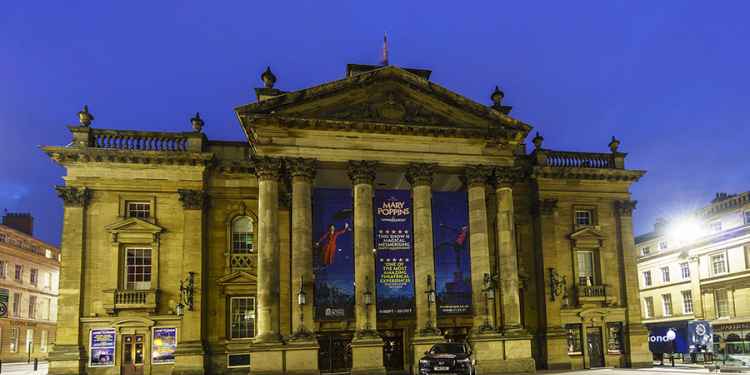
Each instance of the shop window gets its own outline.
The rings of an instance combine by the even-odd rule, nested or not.
[[[10,352],[15,353],[18,351],[18,342],[19,328],[17,327],[11,327],[10,331],[9,342],[9,348]]]
[[[230,297],[230,339],[245,339],[254,337],[255,333],[255,297]]]
[[[690,277],[690,270],[689,263],[685,262],[681,263],[680,262],[680,267],[681,275],[683,279],[689,279]]]
[[[644,310],[645,318],[650,318],[654,317],[654,310],[653,297],[645,297],[644,300]]]
[[[683,301],[683,313],[685,314],[689,314],[693,313],[693,304],[692,293],[690,290],[686,290],[681,292]]]
[[[582,347],[582,339],[581,324],[570,324],[566,325],[566,329],[568,350],[568,355],[575,354],[582,354],[583,350]]]
[[[663,294],[662,296],[663,308],[663,315],[666,316],[670,316],[673,314],[672,305],[672,301],[671,294]]]
[[[663,267],[661,268],[662,282],[666,283],[670,282],[670,272],[668,265],[667,267]]]
[[[608,353],[613,354],[619,354],[623,352],[623,326],[621,322],[614,323],[608,323],[607,326],[608,335],[607,336],[607,349]]]
[[[147,290],[151,288],[152,265],[151,258],[152,252],[150,248],[126,248],[126,289],[135,290]]]
[[[727,268],[726,257],[725,253],[721,253],[710,256],[710,260],[711,268],[712,275],[718,275],[722,274],[727,273]]]
[[[126,204],[126,213],[127,217],[143,218],[147,218],[151,217],[150,209],[152,203],[143,201],[127,201]]]
[[[645,271],[643,272],[643,276],[644,286],[647,287],[648,287],[652,285],[652,282],[651,271]]]
[[[729,309],[728,292],[726,289],[723,289],[714,291],[716,314],[717,318],[729,317],[730,315]]]

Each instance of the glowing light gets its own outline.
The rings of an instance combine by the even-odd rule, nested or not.
[[[703,236],[703,228],[700,224],[694,217],[683,217],[672,221],[668,228],[667,235],[671,242],[679,244],[683,244],[691,242]]]

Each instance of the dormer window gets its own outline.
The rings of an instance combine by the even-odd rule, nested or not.
[[[589,226],[593,225],[593,211],[586,209],[576,209],[575,212],[575,224],[581,226]]]
[[[128,201],[126,204],[126,209],[127,217],[142,218],[147,218],[151,217],[150,211],[151,209],[151,203],[143,201]]]

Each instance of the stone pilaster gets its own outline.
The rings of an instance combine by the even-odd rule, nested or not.
[[[691,291],[693,302],[693,314],[695,317],[695,319],[705,319],[704,315],[703,306],[701,302],[702,298],[701,296],[700,277],[700,265],[698,256],[692,256],[688,258],[690,274],[690,279]]]
[[[498,259],[500,293],[502,310],[502,331],[517,331],[521,329],[521,319],[517,254],[515,232],[513,195],[512,184],[518,181],[522,175],[518,169],[512,168],[496,168],[495,172],[497,211],[496,210]]]
[[[296,158],[287,160],[287,167],[292,178],[291,222],[292,270],[291,281],[292,293],[292,334],[288,342],[286,354],[287,371],[297,373],[314,374],[319,373],[318,366],[318,344],[310,328],[314,326],[313,321],[313,289],[312,210],[312,186],[315,176],[317,164],[317,160],[313,159]],[[306,297],[306,304],[301,307],[298,303],[298,294],[301,287]]]
[[[435,280],[433,234],[432,230],[431,189],[435,164],[415,163],[409,165],[406,172],[406,177],[412,188],[414,252],[414,273],[416,321],[415,336],[412,340],[413,362],[413,372],[417,374],[419,364],[418,359],[433,345],[444,340],[436,326],[437,320],[437,308],[435,304],[429,305],[427,292],[428,288],[433,289]],[[427,281],[429,277],[431,286]]]
[[[486,166],[477,165],[467,167],[465,171],[465,177],[468,188],[468,200],[471,261],[472,297],[473,305],[473,328],[476,333],[486,333],[495,331],[494,299],[488,300],[484,292],[487,283],[485,277],[492,277],[491,263],[489,246],[486,192],[488,179],[492,173],[492,169]]]
[[[204,211],[208,203],[208,197],[205,191],[181,189],[178,190],[179,198],[183,205],[183,237],[182,272],[181,277],[186,279],[191,271],[194,277],[193,306],[185,309],[181,321],[182,327],[178,336],[179,340],[175,356],[175,363],[173,374],[205,374],[205,348],[203,322],[202,317],[204,309],[202,292],[204,288],[204,272],[203,268],[204,252]]]
[[[374,273],[375,261],[373,251],[374,247],[373,218],[373,202],[374,190],[373,185],[375,178],[377,162],[373,161],[350,161],[348,167],[348,174],[353,184],[354,200],[354,242],[356,295],[355,304],[356,333],[352,345],[353,364],[352,374],[363,373],[361,374],[385,373],[382,357],[383,340],[377,334],[377,319],[375,303],[375,277]],[[364,293],[369,290],[372,297],[372,305],[368,306],[365,303]]]
[[[68,186],[59,186],[55,189],[64,203],[64,216],[61,247],[61,262],[56,342],[52,351],[49,355],[49,374],[78,374],[83,373],[86,355],[84,351],[83,340],[87,339],[80,327],[81,307],[81,297],[84,291],[84,285],[82,281],[85,244],[86,208],[91,196],[91,191],[85,187],[79,188]]]
[[[636,205],[636,201],[624,200],[615,202],[615,206],[618,240],[622,273],[621,282],[625,287],[626,295],[623,304],[627,306],[625,330],[626,348],[624,352],[628,353],[627,364],[632,367],[643,367],[651,365],[652,356],[648,348],[648,332],[641,322],[641,311],[639,293],[638,273],[636,262],[637,254],[634,242],[632,219],[632,213]]]

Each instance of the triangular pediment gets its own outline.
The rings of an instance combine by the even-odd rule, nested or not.
[[[221,286],[232,285],[245,285],[256,284],[257,280],[256,276],[244,271],[237,271],[223,276],[217,280],[217,284]]]
[[[601,231],[594,227],[585,227],[570,234],[570,238],[575,240],[578,239],[605,239],[606,237]]]
[[[288,93],[237,108],[239,118],[266,118],[349,122],[360,124],[388,124],[417,127],[430,127],[489,131],[502,134],[516,141],[522,141],[531,127],[489,106],[481,104],[442,87],[415,73],[393,66],[387,66],[314,87]]]
[[[154,234],[163,232],[164,228],[139,218],[130,217],[105,226],[105,230],[112,233],[147,233]]]

